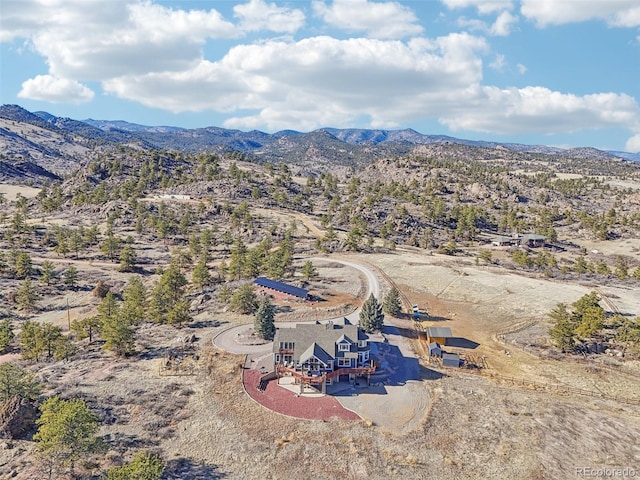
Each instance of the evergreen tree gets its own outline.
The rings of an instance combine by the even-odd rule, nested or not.
[[[259,337],[265,340],[273,340],[275,333],[275,327],[274,323],[275,311],[274,307],[269,298],[269,297],[264,296],[260,302],[254,318],[254,331]]]
[[[63,281],[65,285],[74,290],[77,285],[79,278],[78,270],[75,266],[71,265],[63,273]]]
[[[308,261],[306,261],[302,268],[302,274],[305,279],[305,280],[309,280],[311,278],[316,276],[317,272],[313,264],[309,259]]]
[[[123,318],[119,315],[106,318],[102,323],[101,328],[101,335],[105,341],[104,348],[113,351],[120,356],[126,356],[130,354],[134,351],[135,336],[135,332],[132,326]]]
[[[81,320],[74,320],[71,324],[71,330],[76,332],[78,340],[81,340],[85,338],[89,338],[89,343],[93,342],[94,336],[99,334],[101,330],[102,322],[99,316],[95,316],[91,317],[87,317]]]
[[[201,289],[211,283],[211,276],[204,257],[199,260],[194,269],[192,276],[192,282]]]
[[[89,409],[83,400],[77,399],[63,400],[56,396],[48,399],[40,406],[41,416],[35,421],[39,428],[33,437],[49,469],[50,478],[55,477],[54,472],[59,471],[66,467],[70,468],[73,473],[75,463],[89,454],[98,452],[102,446],[96,435],[98,431],[98,423],[97,418]]]
[[[0,353],[5,352],[15,338],[15,334],[13,330],[12,321],[8,318],[6,318],[0,322]]]
[[[120,257],[120,261],[119,272],[132,272],[136,270],[135,264],[137,260],[135,250],[131,246],[127,246],[121,250]]]
[[[255,313],[258,306],[257,298],[252,285],[248,284],[240,287],[235,291],[231,297],[230,305],[231,309],[243,314],[251,314]]]
[[[36,400],[41,392],[41,386],[36,379],[35,375],[29,371],[18,366],[16,364],[7,362],[0,365],[0,404],[4,404],[6,401],[15,396],[30,400]]]
[[[141,451],[136,453],[131,461],[121,466],[117,466],[112,468],[107,471],[107,480],[160,480],[165,466],[164,462],[159,455],[148,452]]]
[[[29,278],[25,278],[21,284],[16,294],[16,300],[19,306],[23,309],[29,311],[34,310],[39,297],[36,289]]]
[[[129,280],[123,291],[124,302],[121,308],[121,315],[130,325],[134,325],[143,321],[145,317],[147,308],[147,291],[139,276],[132,276]]]
[[[52,281],[55,277],[55,268],[52,262],[48,261],[44,261],[41,266],[41,279],[48,287]]]
[[[362,306],[359,318],[359,322],[360,326],[365,332],[370,333],[381,330],[384,322],[384,315],[381,306],[372,292],[369,297]]]
[[[399,316],[402,311],[402,306],[400,298],[399,292],[394,285],[384,298],[383,304],[383,308],[384,312],[390,315],[395,316]]]
[[[150,317],[157,322],[166,322],[168,313],[177,306],[175,305],[183,299],[184,293],[183,287],[187,284],[187,280],[175,264],[172,263],[168,269],[163,273],[161,278],[156,284],[151,294],[150,307]]]

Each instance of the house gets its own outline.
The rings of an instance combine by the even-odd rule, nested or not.
[[[355,381],[357,376],[368,376],[376,370],[370,357],[369,336],[357,326],[345,319],[340,322],[331,322],[324,324],[298,324],[293,328],[280,328],[276,330],[273,345],[273,360],[278,377],[291,376],[301,385],[320,385],[324,394],[326,385],[343,380]]]
[[[542,235],[532,234],[524,234],[521,239],[521,245],[525,245],[532,248],[538,247],[542,247],[545,245],[546,237]]]
[[[504,246],[510,246],[514,243],[514,239],[513,237],[501,236],[497,236],[492,239],[492,245],[501,247]]]
[[[450,327],[427,327],[426,331],[427,337],[427,343],[435,342],[443,346],[447,344],[447,339],[453,337]]]
[[[309,294],[308,290],[285,283],[263,277],[258,277],[253,282],[254,286],[262,292],[278,298],[300,299],[305,300],[307,299]]]

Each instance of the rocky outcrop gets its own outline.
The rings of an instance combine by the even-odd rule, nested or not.
[[[26,399],[14,396],[5,403],[0,410],[0,438],[11,439],[15,440],[28,438],[35,430],[35,421],[39,414],[38,410],[32,402]]]

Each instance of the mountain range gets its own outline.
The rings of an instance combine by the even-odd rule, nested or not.
[[[124,146],[140,149],[162,149],[197,153],[202,152],[219,153],[238,152],[255,161],[308,163],[325,162],[358,167],[374,158],[400,156],[424,150],[424,146],[455,145],[528,154],[557,155],[574,158],[601,158],[640,161],[640,153],[605,151],[589,148],[562,149],[550,146],[466,140],[442,135],[426,135],[411,129],[398,130],[325,128],[306,133],[290,130],[281,131],[271,134],[255,130],[246,132],[238,130],[210,127],[191,129],[169,126],[144,126],[120,120],[77,120],[55,116],[45,112],[30,112],[17,105],[1,105],[0,110],[0,179],[19,176],[55,178],[74,169],[92,155],[113,147]]]

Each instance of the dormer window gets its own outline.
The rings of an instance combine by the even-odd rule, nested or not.
[[[358,346],[361,348],[362,348],[366,347],[368,343],[367,340],[361,340],[358,342]]]
[[[342,343],[338,344],[338,351],[343,352],[348,352],[350,349],[350,345],[347,343]]]

